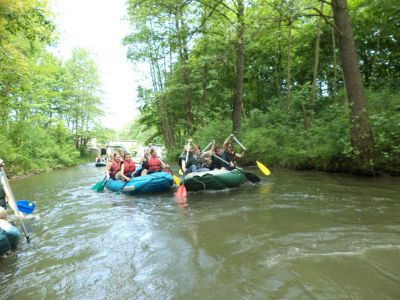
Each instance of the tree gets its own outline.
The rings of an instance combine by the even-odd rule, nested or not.
[[[237,36],[237,46],[236,69],[236,78],[235,97],[233,109],[233,126],[232,130],[236,135],[240,135],[241,121],[241,115],[243,103],[243,89],[244,67],[244,60],[245,42],[244,35],[245,31],[244,16],[245,11],[244,6],[244,1],[238,0],[236,4],[237,9],[235,12],[237,19],[237,30],[236,28]]]
[[[101,104],[100,80],[96,65],[89,52],[84,49],[74,49],[71,57],[66,63],[66,71],[67,85],[64,92],[67,102],[68,109],[64,112],[71,130],[74,132],[75,147],[83,152],[85,149],[87,141],[91,138],[91,131],[95,126],[97,117],[102,115]]]
[[[365,99],[361,77],[352,29],[347,6],[347,0],[332,0],[332,5],[335,24],[339,35],[339,46],[341,53],[342,63],[347,95],[351,112],[350,116],[351,128],[351,141],[354,148],[355,160],[358,171],[365,173],[371,172],[372,165],[371,161],[373,157],[373,140],[371,128],[369,123],[366,99]]]

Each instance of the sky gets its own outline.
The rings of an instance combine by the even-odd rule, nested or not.
[[[104,107],[107,114],[102,121],[102,125],[109,128],[120,129],[138,115],[136,99],[136,90],[138,85],[145,82],[148,74],[145,67],[141,64],[140,69],[127,60],[126,55],[127,50],[122,44],[122,38],[130,32],[128,22],[122,19],[126,14],[125,4],[126,0],[50,0],[51,9],[55,14],[55,20],[60,37],[57,49],[53,49],[58,56],[68,60],[74,47],[81,47],[89,49],[98,66],[104,93]]]

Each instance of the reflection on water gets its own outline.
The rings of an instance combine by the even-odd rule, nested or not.
[[[11,181],[16,197],[37,202],[34,218],[26,220],[31,232],[31,244],[22,243],[15,256],[0,260],[0,299],[190,299],[218,299],[229,297],[233,299],[322,299],[400,299],[400,263],[399,180],[395,178],[361,178],[312,172],[299,172],[276,170],[259,185],[246,184],[238,189],[192,193],[188,194],[187,203],[178,203],[173,191],[157,195],[131,196],[93,192],[89,187],[101,179],[101,171],[92,164]]]

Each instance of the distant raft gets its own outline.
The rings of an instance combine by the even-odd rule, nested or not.
[[[157,172],[149,175],[141,176],[132,178],[131,181],[127,182],[120,180],[110,180],[104,185],[108,190],[116,192],[121,192],[125,194],[130,194],[130,195],[142,193],[153,193],[162,192],[170,190],[174,182],[173,177],[171,174],[164,172]]]
[[[106,162],[104,161],[99,161],[95,163],[95,166],[98,167],[102,167],[106,166]]]
[[[242,171],[235,169],[230,171],[228,170],[215,170],[203,172],[196,172],[190,173],[186,175],[184,180],[184,184],[187,190],[188,191],[211,190],[221,190],[221,189],[237,187],[246,181],[246,178]]]
[[[11,250],[15,250],[18,245],[20,238],[20,233],[19,229],[15,226],[11,225],[9,229],[5,230],[4,230],[0,228],[0,255],[8,254]]]

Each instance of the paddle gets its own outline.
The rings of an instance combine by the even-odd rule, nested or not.
[[[180,186],[180,179],[174,174],[173,173],[173,178],[176,185],[179,186]]]
[[[95,190],[97,192],[102,192],[104,189],[105,185],[108,180],[107,181],[107,176],[105,176],[102,180],[96,183],[92,188],[92,190]]]
[[[28,234],[27,230],[24,223],[22,219],[19,218],[20,213],[19,210],[18,205],[16,204],[14,196],[10,186],[9,183],[7,176],[3,167],[2,165],[0,169],[2,173],[2,175],[3,175],[7,190],[8,193],[6,193],[8,201],[8,203],[12,209],[13,209],[16,216],[17,216],[21,223],[23,230],[25,236],[28,243],[30,243],[30,238]]]
[[[19,210],[20,211],[25,214],[30,214],[34,211],[36,204],[27,200],[19,200],[16,202]]]
[[[187,194],[186,188],[184,184],[185,178],[185,173],[183,173],[183,179],[181,184],[178,189],[176,193],[176,197],[179,198],[184,198],[188,195]],[[187,150],[185,162],[185,166],[187,166],[188,159],[189,155],[191,139],[190,141],[190,138],[187,146]]]
[[[215,141],[214,140],[210,142],[201,152],[202,153],[204,153]]]
[[[270,171],[265,165],[260,162],[256,160],[256,163],[260,170],[267,176],[269,176],[270,175]],[[238,139],[234,136],[233,135],[233,139],[241,146],[243,150],[247,151],[247,148],[242,145]]]
[[[238,167],[235,166],[233,167],[243,173],[248,180],[253,183],[259,183],[261,179],[256,175],[250,172],[244,170]],[[214,157],[218,159],[228,165],[229,165],[229,163],[220,157],[214,154],[212,154],[213,156]]]

